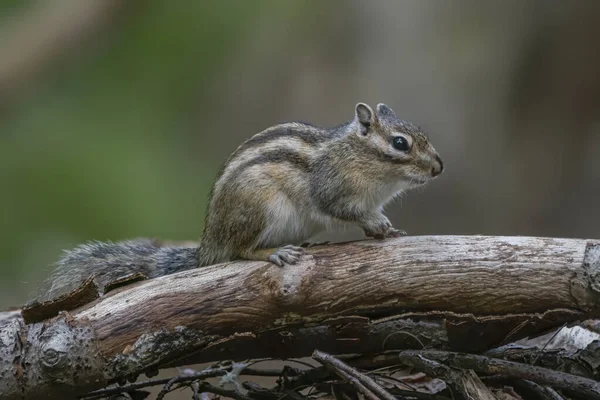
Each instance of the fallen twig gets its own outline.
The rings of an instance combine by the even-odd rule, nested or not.
[[[495,400],[496,398],[487,386],[486,387],[476,374],[471,369],[466,371],[454,369],[435,360],[423,356],[419,354],[400,355],[400,361],[416,368],[424,372],[428,375],[438,377],[444,380],[455,391],[461,394],[463,398],[475,400]]]
[[[424,358],[442,363],[455,368],[470,369],[478,373],[500,375],[509,378],[528,380],[544,385],[576,393],[587,399],[600,399],[600,383],[586,378],[539,367],[477,355],[431,350],[407,350],[398,353],[400,361],[409,365],[413,365]]]
[[[388,392],[371,378],[369,377],[332,356],[328,354],[317,350],[313,353],[312,357],[335,372],[338,375],[355,387],[360,392],[370,399],[376,400],[380,399],[387,400],[396,400],[396,398]]]
[[[146,387],[164,385],[164,386],[157,396],[157,400],[162,399],[171,389],[175,383],[180,383],[191,382],[203,379],[226,375],[231,370],[232,366],[226,366],[228,367],[210,368],[194,373],[181,375],[169,378],[157,379],[152,379],[140,382],[137,382],[126,385],[102,389],[91,392],[79,397],[80,399],[93,400],[105,397],[129,392]],[[244,368],[239,375],[265,376],[270,376],[275,377],[284,375],[291,376],[299,375],[302,371],[287,365],[282,369],[272,369]],[[200,386],[197,386],[197,390],[192,387],[195,396],[199,395]],[[209,390],[205,390],[206,392],[217,393]]]
[[[169,383],[173,384],[178,382],[193,381],[200,379],[225,375],[228,371],[228,369],[220,368],[217,369],[209,368],[194,374],[191,374],[169,378],[149,380],[116,387],[101,389],[86,394],[79,397],[80,399],[93,400],[108,396],[127,392],[146,387],[161,385],[165,385]],[[173,381],[176,377],[177,379]]]
[[[171,391],[172,386],[177,382],[178,376],[171,378],[164,386],[162,390],[158,393],[156,400],[162,400],[167,393]]]
[[[103,389],[88,393],[79,397],[80,399],[93,400],[112,395],[128,392],[142,388],[161,385],[166,385],[156,398],[159,400],[166,394],[175,383],[191,382],[212,377],[222,376],[227,374],[231,369],[231,365],[226,368],[209,368],[196,373],[177,376],[168,378],[149,380],[143,381],[121,386]],[[245,368],[241,374],[243,375],[266,376],[280,376],[283,370]],[[290,368],[291,374],[295,373],[297,370]],[[161,397],[163,390],[164,392]]]
[[[592,342],[586,348],[574,351],[561,349],[546,350],[540,353],[539,347],[510,344],[487,351],[484,355],[496,359],[502,359],[527,364],[532,364],[534,359],[539,366],[595,380],[600,380],[600,372],[598,368],[600,365],[600,343]]]
[[[237,400],[253,400],[252,398],[245,395],[235,390],[230,390],[215,386],[204,381],[200,381],[199,384],[199,391],[206,393],[211,393],[216,394],[220,396],[231,398]]]
[[[566,399],[553,389],[549,387],[540,385],[534,382],[530,381],[520,381],[513,386],[518,388],[520,387],[525,388],[531,392],[532,392],[541,399],[546,400],[564,400]]]

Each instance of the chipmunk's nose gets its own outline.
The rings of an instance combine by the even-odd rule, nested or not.
[[[437,162],[432,168],[431,173],[433,177],[435,177],[442,173],[443,169],[443,163],[440,157],[436,153],[435,158],[435,159]]]

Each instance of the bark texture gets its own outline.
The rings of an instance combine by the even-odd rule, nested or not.
[[[67,393],[78,394],[164,367],[231,358],[267,357],[278,358],[308,356],[316,349],[334,353],[371,353],[394,349],[418,349],[429,346],[444,350],[480,351],[573,321],[597,317],[600,313],[600,242],[590,240],[518,237],[454,236],[421,236],[378,241],[374,240],[311,248],[298,265],[281,268],[262,262],[230,262],[141,282],[115,290],[89,304],[46,321],[27,325],[13,313],[0,319],[0,395],[10,399],[40,395],[61,398]]]

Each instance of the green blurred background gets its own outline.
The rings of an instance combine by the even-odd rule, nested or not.
[[[283,0],[163,1],[86,0],[0,1],[0,164],[3,185],[0,189],[0,309],[23,303],[47,275],[62,250],[91,239],[114,240],[136,237],[195,240],[201,233],[207,197],[215,174],[229,153],[244,139],[274,123],[304,119],[323,126],[333,126],[351,118],[357,101],[388,103],[401,117],[420,124],[430,135],[447,168],[442,178],[388,209],[393,223],[411,234],[468,234],[535,235],[600,238],[598,210],[600,199],[600,2],[548,0],[470,1],[370,0]],[[332,235],[326,239],[360,238],[359,231]]]

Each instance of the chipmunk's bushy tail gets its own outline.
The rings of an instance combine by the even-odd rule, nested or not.
[[[64,256],[57,262],[55,270],[45,283],[46,290],[39,293],[38,300],[48,300],[73,290],[92,275],[102,291],[107,284],[116,279],[134,273],[141,273],[150,278],[166,275],[185,270],[196,268],[200,266],[200,246],[169,246],[163,247],[148,239],[141,240],[131,240],[114,243],[93,241],[79,246],[72,250],[66,251]]]

